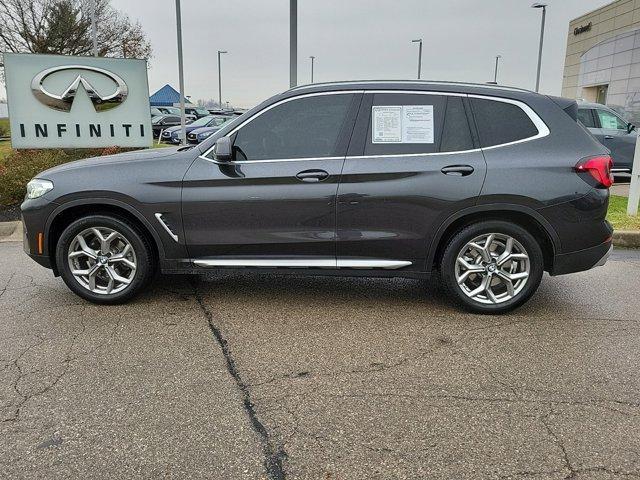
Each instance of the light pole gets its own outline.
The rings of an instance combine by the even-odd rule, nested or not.
[[[290,87],[292,88],[297,85],[297,0],[290,0]]]
[[[96,0],[91,0],[91,26],[93,46],[93,55],[97,57],[98,55],[97,36],[96,13]]]
[[[309,57],[311,60],[311,82],[313,85],[314,81],[314,64],[315,56],[311,56]]]
[[[218,50],[217,53],[218,65],[219,95],[219,104],[220,108],[222,108],[222,104],[221,85],[221,54],[225,54],[229,52],[225,51],[222,51]]]
[[[181,7],[180,0],[176,0],[176,14],[177,36],[178,61],[180,98],[181,120],[181,131],[182,137],[180,142],[184,145],[186,142],[186,127],[185,106],[184,85],[183,62],[182,36],[181,21]]]
[[[413,42],[411,43],[419,43],[418,62],[418,73],[417,78],[420,79],[421,77],[421,70],[422,50],[423,40],[421,39],[416,39],[411,41]]]
[[[497,84],[497,76],[499,59],[503,57],[501,55],[497,55],[495,58],[495,62],[494,79],[494,83]]]
[[[537,71],[536,82],[536,86],[535,91],[538,92],[539,90],[541,67],[542,53],[544,36],[545,24],[546,10],[547,4],[538,2],[537,2],[532,5],[532,8],[542,9],[541,27],[540,36],[538,58]]]

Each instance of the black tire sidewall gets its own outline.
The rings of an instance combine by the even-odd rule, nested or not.
[[[125,302],[137,294],[149,281],[153,273],[152,258],[150,248],[143,236],[134,225],[124,219],[103,215],[91,215],[79,219],[73,222],[64,230],[59,239],[56,248],[56,264],[63,280],[70,289],[79,296],[93,303],[106,304],[116,304]],[[67,254],[70,244],[78,233],[91,227],[107,227],[119,232],[129,241],[136,255],[136,273],[130,285],[122,291],[114,294],[95,294],[78,283],[71,272],[68,262]]]
[[[499,314],[508,312],[524,304],[536,291],[542,278],[544,270],[544,257],[538,241],[524,228],[516,224],[504,221],[490,220],[473,224],[464,228],[455,234],[449,241],[444,251],[440,265],[440,275],[444,286],[448,294],[459,305],[468,310],[476,313]],[[512,237],[522,244],[529,256],[530,264],[530,274],[527,283],[522,291],[514,298],[506,302],[494,305],[476,302],[467,296],[458,285],[455,276],[455,267],[458,253],[472,239],[485,233],[502,233]]]

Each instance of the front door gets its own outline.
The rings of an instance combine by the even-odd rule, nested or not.
[[[379,92],[365,95],[345,164],[338,194],[338,266],[393,269],[399,268],[423,271],[430,242],[439,225],[454,212],[474,204],[481,189],[486,170],[483,154],[475,145],[469,125],[471,115],[465,95],[432,94],[428,92]]]
[[[351,132],[361,93],[336,93],[321,95],[308,95],[290,98],[267,107],[246,121],[230,134],[233,143],[234,159],[226,162],[217,162],[211,153],[198,157],[186,174],[183,185],[183,217],[185,237],[191,258],[199,265],[258,266],[335,266],[335,216],[336,194],[348,139]]]

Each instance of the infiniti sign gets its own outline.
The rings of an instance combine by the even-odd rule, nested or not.
[[[117,146],[126,147],[148,147],[152,145],[152,135],[147,77],[146,60],[30,54],[5,54],[4,63],[13,148],[88,148]]]
[[[71,107],[77,93],[79,85],[82,84],[96,111],[102,111],[119,105],[127,98],[128,92],[128,87],[122,78],[114,73],[102,68],[78,65],[65,65],[46,69],[38,73],[33,79],[31,83],[31,89],[36,98],[43,104],[55,109],[67,112],[71,110]],[[43,83],[46,78],[56,73],[70,70],[80,70],[96,72],[112,80],[115,84],[115,91],[107,95],[102,95],[81,75],[77,75],[74,81],[59,95],[49,92],[44,88]]]

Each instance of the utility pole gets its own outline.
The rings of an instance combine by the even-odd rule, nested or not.
[[[417,40],[412,40],[412,43],[419,43],[418,62],[418,71],[417,78],[421,80],[421,67],[422,53],[423,43],[422,39],[415,39]]]
[[[311,60],[311,84],[315,83],[314,82],[314,64],[315,56],[311,56],[309,57]]]
[[[222,97],[221,90],[222,92],[221,85],[221,54],[225,54],[229,52],[225,51],[222,51],[218,50],[217,52],[218,58],[218,70],[219,90],[219,105],[221,109],[222,107]]]
[[[290,0],[290,87],[292,88],[297,85],[297,0]]]
[[[96,58],[98,55],[97,29],[96,20],[96,0],[91,0],[91,26],[92,32],[93,50],[93,54]]]
[[[177,36],[178,61],[180,98],[181,120],[181,135],[182,133],[181,143],[183,146],[186,142],[186,127],[185,106],[183,60],[182,35],[181,20],[181,7],[180,0],[176,0],[176,14]]]
[[[536,86],[535,91],[539,92],[540,79],[541,71],[541,65],[543,46],[544,34],[545,26],[546,10],[547,4],[537,2],[532,5],[532,8],[542,9],[541,26],[539,44],[538,61],[537,65]]]
[[[498,67],[499,59],[502,58],[501,55],[497,55],[495,58],[495,62],[494,79],[494,83],[497,84],[497,79]]]

